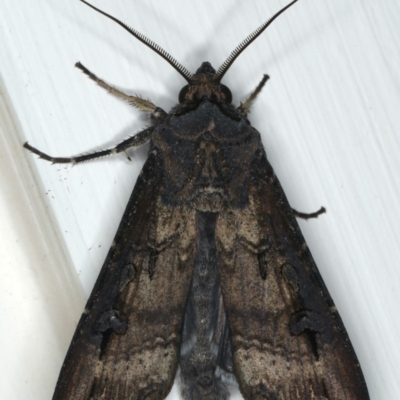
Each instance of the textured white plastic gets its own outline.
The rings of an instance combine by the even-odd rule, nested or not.
[[[0,400],[49,400],[70,338],[108,250],[146,154],[146,147],[131,151],[132,163],[121,155],[74,167],[53,165],[38,159],[21,148],[24,140],[53,156],[67,156],[110,147],[146,126],[147,119],[136,110],[110,96],[73,67],[77,60],[108,82],[130,93],[139,93],[168,111],[176,103],[179,91],[185,82],[168,64],[117,26],[77,0],[3,1],[0,11],[0,70],[3,79],[0,122],[1,132],[0,209],[1,256],[0,305],[3,315],[0,342]],[[324,205],[328,212],[317,220],[300,221],[301,228],[348,331],[364,372],[372,400],[398,400],[400,396],[398,369],[400,362],[400,185],[400,107],[399,72],[400,3],[395,0],[336,0],[332,1],[300,0],[271,26],[234,64],[222,82],[231,89],[237,104],[253,90],[265,72],[272,76],[248,117],[261,134],[271,162],[293,207],[308,213]],[[287,3],[283,0],[219,1],[92,0],[96,5],[131,25],[163,47],[192,72],[205,60],[218,67],[235,47],[251,31]]]

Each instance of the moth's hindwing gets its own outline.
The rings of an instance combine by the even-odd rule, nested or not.
[[[181,328],[185,305],[191,279],[193,260],[195,249],[195,227],[193,211],[180,207],[171,208],[163,205],[160,198],[163,188],[163,168],[155,150],[150,155],[138,180],[124,215],[113,245],[94,288],[78,326],[64,363],[53,399],[57,400],[120,399],[164,399],[173,385],[178,365]]]
[[[234,372],[244,399],[268,399],[291,400],[297,399],[368,400],[369,396],[359,364],[341,319],[314,262],[283,191],[265,155],[264,150],[260,148],[254,158],[249,178],[248,204],[244,208],[227,210],[220,213],[216,226],[216,235],[223,299],[232,340]]]

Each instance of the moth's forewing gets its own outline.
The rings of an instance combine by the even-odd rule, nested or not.
[[[192,265],[195,245],[194,213],[180,208],[170,208],[163,206],[161,199],[164,181],[162,165],[156,151],[152,151],[137,182],[125,212],[113,245],[105,262],[78,326],[63,366],[53,399],[57,400],[120,399],[139,399],[143,398],[162,399],[166,397],[172,386],[178,366],[180,334],[186,299],[190,284],[192,269],[184,266]]]
[[[151,152],[129,202],[116,237],[79,325],[62,370],[54,399],[164,399],[170,390],[179,362],[186,368],[183,374],[185,400],[228,398],[228,392],[217,376],[233,381],[233,374],[245,399],[272,398],[284,400],[302,399],[365,400],[369,398],[361,370],[345,329],[311,256],[291,209],[276,177],[266,158],[259,134],[244,117],[230,106],[202,100],[194,107],[176,107],[153,131]],[[203,293],[192,294],[193,274],[215,279],[213,304],[215,309],[201,309],[202,300],[196,303],[196,314],[216,313],[218,322],[210,335],[194,325],[187,325],[188,298],[201,298]],[[185,357],[186,351],[199,341],[206,343],[189,359]],[[217,378],[207,379],[214,370]],[[184,333],[194,329],[194,335]]]
[[[264,151],[261,147],[254,155],[252,166],[248,176],[248,204],[240,209],[232,209],[220,213],[216,228],[216,237],[223,298],[232,340],[234,371],[245,400],[262,398],[288,400],[298,399],[367,400],[369,396],[360,366],[340,317],[315,264],[279,182],[266,158]]]

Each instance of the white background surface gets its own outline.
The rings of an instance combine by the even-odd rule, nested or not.
[[[167,111],[177,102],[177,96],[185,81],[164,61],[116,25],[76,0],[2,0],[0,15],[0,71],[2,79],[0,112],[1,258],[0,299],[2,318],[0,334],[0,398],[7,400],[50,400],[63,358],[85,302],[96,279],[146,155],[144,147],[130,152],[133,163],[121,155],[78,166],[52,166],[21,149],[24,140],[54,156],[67,156],[110,147],[143,128],[148,118],[106,93],[73,67],[77,60],[117,88],[145,96]],[[272,76],[253,108],[250,119],[263,136],[267,154],[293,207],[309,213],[324,205],[329,212],[317,220],[299,222],[322,275],[339,310],[359,358],[373,400],[399,400],[400,322],[400,203],[399,182],[400,162],[400,82],[400,4],[394,0],[301,0],[282,16],[239,58],[224,78],[237,104],[253,90],[265,72]],[[217,68],[243,38],[286,3],[282,0],[214,1],[97,0],[94,4],[128,23],[167,50],[193,73],[207,59]]]

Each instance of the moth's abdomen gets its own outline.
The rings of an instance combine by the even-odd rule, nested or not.
[[[220,278],[216,258],[215,233],[215,225],[218,214],[198,211],[196,216],[197,236],[197,250],[192,280],[185,315],[180,358],[180,372],[182,387],[182,395],[185,400],[224,400],[229,398],[229,392],[226,384],[222,382],[221,377],[227,365],[231,365],[230,354],[230,347],[229,336],[226,331],[225,317],[220,290]],[[227,374],[231,373],[228,369]]]

